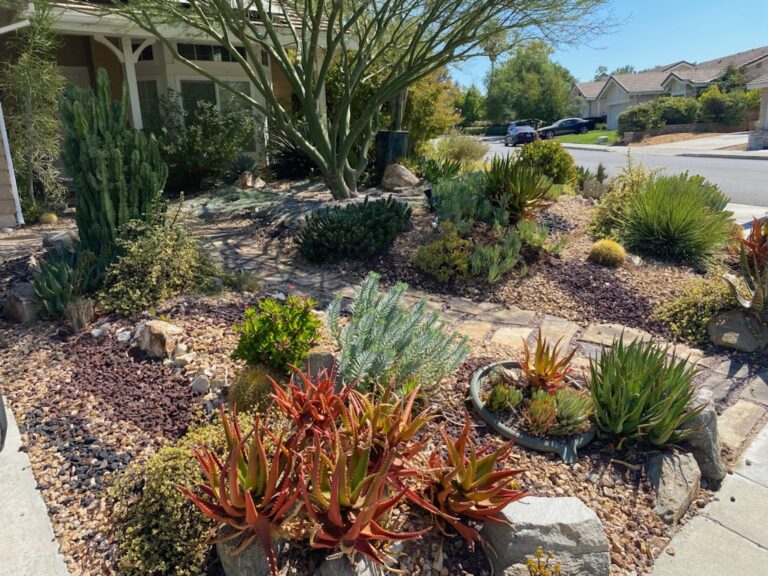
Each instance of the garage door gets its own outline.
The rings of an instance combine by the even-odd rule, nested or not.
[[[620,104],[610,105],[608,108],[607,120],[607,124],[609,129],[613,130],[618,128],[618,118],[619,114],[625,110],[629,105],[625,103]]]

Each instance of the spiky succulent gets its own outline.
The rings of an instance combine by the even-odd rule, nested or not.
[[[542,389],[549,393],[553,393],[564,386],[567,377],[571,371],[570,363],[575,353],[575,349],[565,356],[560,355],[559,347],[562,339],[557,340],[553,348],[539,330],[537,338],[535,351],[532,352],[526,340],[524,344],[523,355],[518,359],[524,378],[530,386],[536,389]]]
[[[486,401],[486,405],[492,412],[514,411],[522,403],[523,397],[522,391],[519,389],[501,382],[498,382],[491,390]]]
[[[533,436],[543,436],[551,434],[556,430],[558,425],[557,418],[557,409],[555,401],[555,395],[547,393],[545,390],[540,389],[535,391],[527,403],[524,413],[523,420],[526,430]]]
[[[557,428],[557,433],[561,435],[569,435],[584,432],[590,427],[590,418],[594,411],[591,397],[588,392],[575,390],[567,388],[564,388],[556,392],[555,397]]]
[[[741,306],[752,313],[762,322],[768,322],[768,266],[765,262],[768,258],[768,222],[762,223],[755,218],[750,234],[744,239],[739,238],[739,252],[741,276],[741,283],[735,275],[729,274],[723,276],[729,284],[736,299]]]

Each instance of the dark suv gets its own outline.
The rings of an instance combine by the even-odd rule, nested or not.
[[[545,139],[549,139],[559,135],[570,134],[583,134],[589,131],[590,123],[582,118],[565,118],[567,119],[562,119],[548,126],[543,127],[538,130],[541,137]]]

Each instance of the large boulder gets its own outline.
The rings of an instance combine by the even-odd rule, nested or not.
[[[268,561],[257,541],[252,542],[242,550],[238,550],[241,539],[236,537],[235,539],[217,543],[216,548],[225,576],[269,576],[270,573]],[[275,549],[279,547],[276,544]]]
[[[32,284],[28,282],[15,282],[8,291],[4,304],[3,311],[6,318],[13,322],[22,323],[27,323],[38,319],[39,309],[38,302]]]
[[[323,346],[315,346],[309,351],[305,365],[305,372],[313,378],[324,372],[329,375],[335,372],[334,371],[336,358],[334,352],[330,348]]]
[[[135,337],[139,348],[151,357],[160,359],[169,358],[175,349],[183,333],[181,328],[173,324],[159,320],[152,320],[141,323],[137,328]]]
[[[67,230],[67,231],[45,234],[43,237],[43,247],[57,251],[74,251],[74,245],[78,238],[78,234],[77,230]]]
[[[651,457],[646,464],[646,473],[656,493],[656,501],[655,512],[663,520],[670,524],[676,524],[685,513],[698,494],[700,486],[701,474],[697,462],[691,454],[675,452],[664,452]]]
[[[727,472],[722,460],[721,451],[721,446],[718,433],[717,418],[713,391],[705,388],[700,388],[690,403],[692,408],[703,407],[697,416],[685,426],[690,431],[686,441],[691,448],[692,454],[696,460],[702,476],[708,483],[710,488],[719,488],[720,484],[725,477]]]
[[[380,576],[384,574],[382,568],[370,559],[361,555],[356,555],[352,561],[346,556],[341,556],[330,559],[325,559],[314,573],[314,576]]]
[[[399,164],[391,164],[385,168],[381,184],[383,188],[392,191],[398,191],[404,189],[412,188],[418,185],[420,181],[412,172],[405,167]]]
[[[708,332],[711,340],[716,345],[737,350],[742,352],[751,353],[764,349],[768,344],[768,327],[747,311],[743,310],[733,310],[722,313],[710,320],[708,327]]]
[[[571,576],[608,576],[610,572],[610,545],[604,529],[597,515],[580,500],[574,497],[553,498],[527,497],[507,506],[502,512],[507,524],[486,523],[481,532],[496,554],[488,554],[496,574],[517,573],[524,569],[527,558],[531,557],[540,545],[547,552],[552,551],[557,562],[561,565],[562,573]]]

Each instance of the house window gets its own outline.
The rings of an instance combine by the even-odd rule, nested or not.
[[[154,60],[153,48],[152,45],[147,45],[138,57],[138,61],[150,61]],[[132,50],[135,52],[141,45],[141,43],[132,43]]]
[[[226,47],[206,44],[177,43],[177,51],[180,56],[186,59],[196,61],[237,62],[236,58]],[[236,47],[236,51],[244,58],[246,58],[246,52],[244,47]]]
[[[160,127],[160,103],[156,80],[138,80],[137,86],[139,97],[140,108],[144,129],[154,132],[158,131]]]

